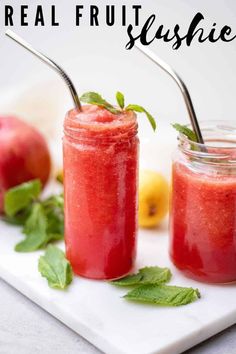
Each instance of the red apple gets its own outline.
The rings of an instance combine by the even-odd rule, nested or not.
[[[0,116],[0,212],[3,212],[3,202],[4,192],[8,189],[21,183],[34,179],[39,178],[44,186],[49,177],[51,165],[49,150],[45,139],[40,132],[30,125],[13,116]]]

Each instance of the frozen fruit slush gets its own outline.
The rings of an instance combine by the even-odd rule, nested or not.
[[[236,281],[236,179],[235,172],[229,173],[211,174],[192,170],[188,167],[181,163],[175,162],[173,166],[173,189],[171,205],[171,210],[170,233],[171,237],[170,246],[170,255],[175,265],[189,276],[198,280],[209,282],[218,282],[222,283]]]
[[[80,112],[73,110],[69,111],[66,117],[64,127],[65,134],[64,139],[64,178],[65,200],[65,231],[66,253],[72,265],[74,272],[83,276],[96,279],[111,279],[123,276],[129,272],[133,265],[136,253],[137,206],[138,144],[136,114],[130,111],[114,114],[103,108],[92,105],[85,105]]]

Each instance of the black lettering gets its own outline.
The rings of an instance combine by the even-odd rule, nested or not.
[[[133,5],[132,8],[134,9],[135,13],[135,26],[139,26],[139,10],[143,7],[140,5]]]
[[[115,22],[115,6],[113,5],[107,5],[106,8],[106,22],[108,26],[113,26]]]
[[[13,7],[9,5],[6,5],[5,8],[5,26],[12,26],[14,25],[12,15],[13,17]]]
[[[196,31],[195,30],[198,25],[204,18],[204,17],[199,11],[194,17],[190,25],[186,36],[182,38],[185,39],[186,37],[186,42],[187,46],[191,46],[190,45],[195,35],[199,32],[200,32],[199,39],[199,41],[203,41],[201,42],[205,41],[201,39],[203,34],[203,30],[204,29],[200,28]]]
[[[126,45],[125,48],[128,49],[132,49],[133,45],[134,47],[135,40],[139,38],[139,36],[135,38],[133,37],[132,33],[133,27],[131,23],[127,28],[127,33],[129,37],[130,40],[129,41]]]
[[[150,28],[155,20],[156,16],[154,14],[150,16],[145,23],[141,31],[140,35],[136,36],[138,37],[133,37],[132,33],[131,33],[133,29],[133,26],[130,24],[127,29],[127,32],[129,36],[130,41],[126,44],[126,49],[132,49],[133,45],[134,47],[135,41],[139,38],[140,38],[140,42],[144,45],[149,45],[155,38],[155,37],[148,41],[147,39],[147,35]]]
[[[56,9],[55,5],[52,5],[51,10],[52,8],[52,19],[51,23],[52,21],[52,26],[59,26],[59,22],[56,22]]]
[[[217,29],[213,28],[212,28],[208,36],[204,39],[200,40],[200,39],[199,37],[199,42],[203,42],[208,39],[210,40],[208,41],[215,43],[213,42],[219,41],[217,40],[221,37],[219,36],[216,38],[214,38],[215,30]],[[216,24],[213,24],[214,27]]]
[[[35,24],[35,26],[38,26],[40,22],[40,25],[43,26],[45,25],[44,20],[43,12],[42,7],[41,5],[38,5],[36,9]]]
[[[82,17],[82,13],[80,12],[81,8],[82,10],[84,6],[82,5],[76,5],[76,26],[79,26],[80,24],[80,18]]]
[[[228,38],[228,40],[225,36],[227,35],[228,36],[230,35],[232,30],[231,29],[229,26],[224,26],[221,31],[220,36],[221,40],[225,42],[229,42],[235,39],[236,37],[236,35],[231,38]]]
[[[126,5],[122,5],[122,26],[126,26]]]
[[[217,25],[214,21],[210,30],[208,31],[203,28],[199,26],[200,22],[204,20],[204,17],[199,11],[193,18],[190,24],[186,35],[181,36],[179,32],[180,31],[180,27],[177,23],[173,30],[169,29],[165,29],[163,25],[159,26],[154,37],[155,38],[150,38],[149,31],[153,24],[156,19],[155,13],[148,18],[143,26],[138,36],[134,36],[133,31],[134,27],[130,24],[127,29],[127,33],[129,37],[129,41],[126,45],[126,49],[131,49],[135,44],[136,40],[140,40],[141,44],[148,45],[156,39],[163,39],[164,42],[169,42],[173,41],[172,49],[175,50],[179,49],[185,39],[186,41],[186,45],[190,46],[195,36],[198,42],[202,43],[208,40],[209,42],[214,43],[221,39],[224,42],[228,42],[232,41],[236,38],[236,34],[233,36],[231,27],[225,25],[221,30],[217,32]],[[138,12],[136,12],[136,24],[138,21]]]
[[[24,20],[27,18],[27,11],[25,10],[28,10],[28,5],[22,5],[21,8],[21,26],[28,26],[28,22]]]
[[[155,37],[156,39],[160,39],[163,38],[164,42],[168,42],[174,39],[175,37],[175,35],[172,36],[174,37],[169,38],[170,29],[167,30],[166,33],[162,34],[162,31],[164,27],[163,25],[160,25],[156,33]]]
[[[179,27],[178,23],[174,28],[174,36],[176,39],[177,40],[173,43],[172,48],[172,49],[176,50],[180,47],[182,43],[182,39],[179,34],[180,25]],[[183,38],[185,38],[184,36]]]
[[[97,6],[93,5],[91,5],[90,8],[90,26],[94,26],[94,24],[95,22],[95,26],[99,26],[98,17],[99,10]]]

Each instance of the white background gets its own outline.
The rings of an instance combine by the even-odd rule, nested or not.
[[[219,29],[226,24],[233,28],[233,33],[236,33],[236,2],[232,0],[178,0],[112,1],[65,1],[55,0],[51,2],[47,0],[39,1],[32,0],[22,2],[29,5],[29,27],[20,27],[19,7],[22,1],[0,1],[0,24],[1,28],[0,39],[0,87],[2,91],[26,84],[34,79],[43,79],[43,75],[48,75],[56,80],[59,85],[64,88],[59,78],[40,62],[4,36],[4,4],[10,4],[14,5],[14,30],[35,46],[53,58],[68,71],[80,93],[86,90],[95,90],[100,92],[109,99],[113,101],[115,92],[118,89],[124,92],[128,102],[136,102],[145,106],[155,115],[160,123],[165,120],[172,121],[188,121],[185,107],[177,87],[168,76],[141,54],[134,49],[130,51],[125,50],[125,45],[128,40],[128,36],[125,28],[119,25],[120,11],[121,4],[127,4],[130,20],[133,20],[131,4],[142,4],[141,24],[152,13],[157,13],[157,18],[152,31],[163,23],[166,28],[173,28],[176,23],[180,24],[183,35],[194,15],[199,11],[206,17],[202,24],[208,31],[214,21]],[[229,43],[218,42],[214,44],[207,42],[200,44],[194,39],[190,48],[183,44],[179,50],[175,51],[171,49],[171,43],[165,43],[161,40],[155,41],[150,47],[163,59],[172,65],[184,80],[189,88],[199,119],[235,119],[236,59],[236,40]],[[46,23],[50,23],[50,5],[55,3],[60,27],[47,26],[35,28],[33,24],[34,12],[37,4],[44,5]],[[104,13],[106,4],[115,4],[118,16],[117,25],[112,27],[104,26]],[[99,5],[101,14],[99,27],[87,27],[90,3]],[[84,4],[84,9],[80,27],[75,27],[75,4]],[[66,98],[69,94],[65,89],[64,94]],[[68,97],[68,109],[71,103]],[[47,102],[47,91],[45,95]]]

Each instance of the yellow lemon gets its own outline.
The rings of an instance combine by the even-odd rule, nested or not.
[[[63,184],[63,170],[62,169],[58,171],[56,175],[56,180],[61,183]]]
[[[169,186],[167,181],[161,174],[154,171],[148,170],[141,170],[139,177],[139,212],[138,214],[139,226],[144,227],[153,227],[159,225],[166,215],[168,211],[169,203]]]

